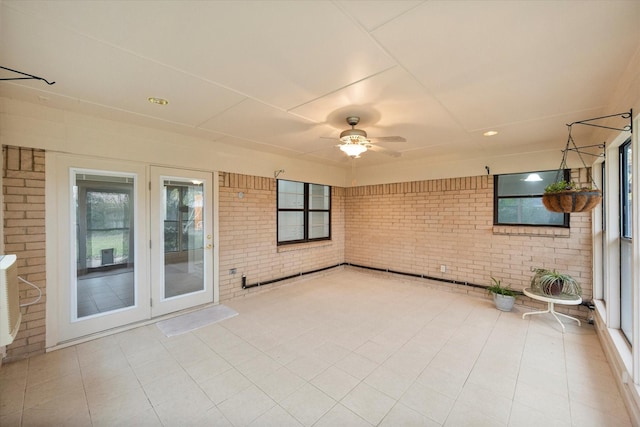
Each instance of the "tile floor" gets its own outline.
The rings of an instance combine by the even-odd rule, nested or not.
[[[167,338],[153,324],[0,367],[0,425],[7,426],[323,426],[625,426],[631,424],[592,326],[567,324],[564,336],[555,320],[537,316],[521,320],[522,311],[498,312],[489,300],[452,293],[346,268],[327,275],[225,303],[241,313],[237,316],[180,336]]]

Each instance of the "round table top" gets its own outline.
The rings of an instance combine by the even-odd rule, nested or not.
[[[523,289],[523,293],[533,299],[541,301],[561,304],[570,305],[579,305],[582,301],[581,297],[576,295],[560,294],[562,295],[550,295],[535,291],[531,288]]]

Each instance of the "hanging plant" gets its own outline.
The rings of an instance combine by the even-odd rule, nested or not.
[[[543,194],[542,201],[547,210],[561,213],[584,212],[590,211],[602,201],[602,192],[595,185],[592,180],[590,170],[586,165],[582,157],[581,152],[575,144],[571,135],[571,125],[567,125],[569,130],[569,134],[566,146],[563,152],[562,160],[556,176],[556,181],[545,188],[545,193]],[[588,178],[592,183],[595,188],[591,187],[582,187],[575,183],[560,178],[563,170],[567,168],[566,158],[569,151],[576,151],[585,168],[588,172]]]
[[[587,187],[580,187],[574,182],[569,182],[561,180],[546,187],[542,200],[544,205],[549,211],[566,213],[577,212],[584,212],[589,211],[599,204],[602,199],[602,193],[600,190]]]

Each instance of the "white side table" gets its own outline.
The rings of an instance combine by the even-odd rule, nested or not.
[[[524,313],[522,317],[523,319],[528,315],[551,313],[560,324],[564,333],[565,329],[564,325],[558,317],[559,316],[565,317],[576,321],[580,327],[581,323],[579,319],[554,311],[554,304],[569,305],[579,305],[582,301],[581,296],[565,295],[550,295],[534,291],[532,288],[527,288],[522,291],[525,295],[535,300],[547,302],[548,306],[547,310]]]

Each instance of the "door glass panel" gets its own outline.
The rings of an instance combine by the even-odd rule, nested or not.
[[[203,264],[205,233],[204,223],[203,184],[197,181],[183,181],[164,179],[164,227],[163,231],[164,241],[164,299],[201,291],[205,288],[203,269]]]
[[[129,307],[135,306],[134,263],[133,255],[134,241],[133,225],[134,221],[134,204],[132,199],[134,191],[134,177],[129,175],[90,174],[76,173],[73,191],[74,204],[76,209],[76,267],[75,319],[82,318]]]

